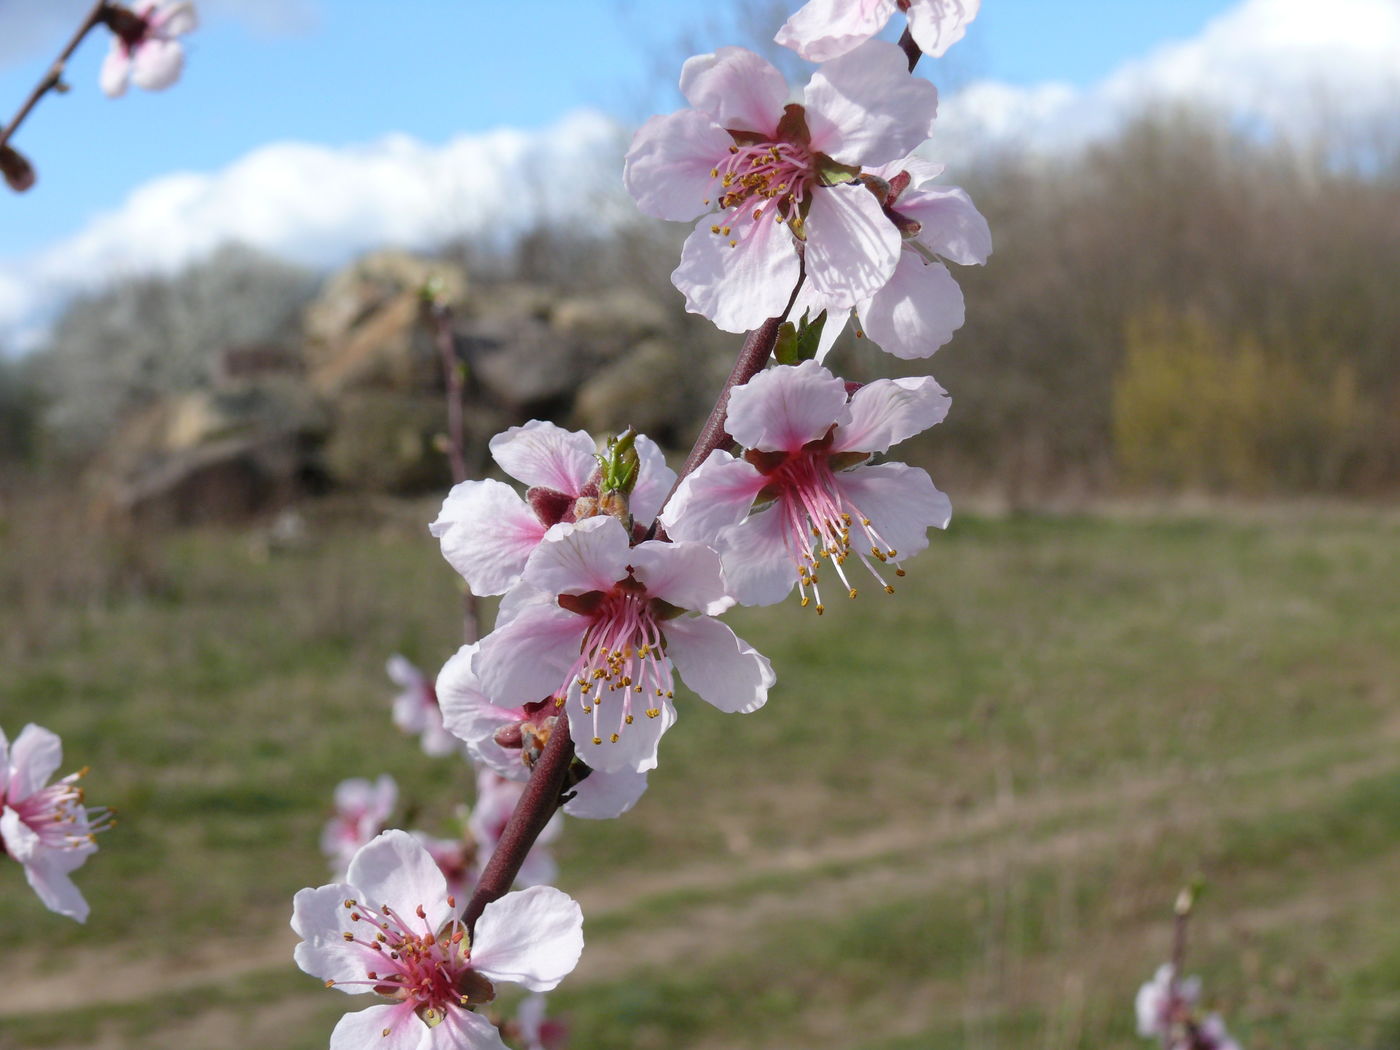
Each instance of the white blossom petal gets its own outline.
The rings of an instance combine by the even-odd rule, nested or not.
[[[712,218],[702,218],[683,246],[680,263],[672,275],[673,285],[685,295],[688,311],[700,314],[725,331],[740,333],[756,328],[769,318],[779,316],[788,303],[800,276],[800,265],[791,235],[786,226],[765,218],[755,221],[745,217],[728,235],[711,233]]]
[[[597,468],[595,443],[587,433],[580,431],[567,431],[547,421],[532,420],[522,426],[512,427],[492,438],[488,446],[495,461],[510,475],[530,487],[545,487],[572,496],[577,496]]]
[[[422,922],[427,930],[435,932],[450,918],[452,908],[446,903],[447,891],[445,878],[437,864],[419,842],[403,830],[390,830],[382,833],[358,851],[349,866],[347,881],[357,888],[371,906],[377,907],[385,905],[395,909],[406,922]],[[419,905],[425,910],[426,918],[418,920],[413,917]]]
[[[714,209],[717,201],[716,180],[712,173],[733,142],[732,136],[705,113],[691,108],[663,116],[653,116],[636,132],[625,161],[624,184],[644,214],[666,220],[689,221]]]
[[[845,55],[823,64],[812,77],[804,94],[812,147],[843,163],[870,167],[903,157],[931,136],[937,109],[937,90],[931,82],[909,75],[907,57],[896,44],[871,39]]]
[[[413,1010],[414,1000],[410,999],[401,1003],[372,1006],[366,1009],[344,1015],[333,1030],[330,1041],[330,1050],[429,1050],[433,1047],[432,1030],[417,1017]]]
[[[659,598],[681,609],[696,610],[712,616],[720,614],[733,605],[733,601],[726,593],[719,557],[713,549],[701,543],[681,541],[677,542],[646,541],[633,548],[630,556],[636,579],[645,586],[649,597]]]
[[[582,819],[609,819],[617,817],[630,810],[646,790],[648,773],[626,770],[611,773],[595,770],[574,787],[574,796],[562,809],[569,816]]]
[[[744,48],[729,46],[710,54],[695,56],[685,61],[680,80],[680,90],[692,107],[710,116],[717,124],[726,129],[772,134],[782,116],[788,93],[787,84],[781,73],[762,57]]]
[[[902,239],[899,231],[884,213],[879,201],[864,186],[851,183],[814,191],[806,226],[807,235],[805,255],[808,280],[827,308],[833,312],[849,309],[872,295],[885,285],[894,271],[902,250]]]
[[[162,90],[174,84],[178,79],[183,69],[184,53],[183,47],[179,42],[152,36],[141,42],[133,51],[131,63],[131,81],[145,90]]]
[[[546,529],[526,503],[510,486],[494,479],[464,481],[454,486],[445,499],[438,517],[429,527],[430,533],[439,539],[444,557],[464,578],[475,595],[503,594],[519,577],[529,557],[544,536]]]
[[[836,430],[831,452],[855,451],[869,453],[885,452],[892,446],[941,422],[947,415],[950,399],[944,389],[931,376],[878,380],[861,387],[850,400],[851,421]]]
[[[691,540],[713,545],[722,530],[743,520],[766,481],[756,467],[722,450],[715,450],[693,471],[683,479],[660,517],[661,523],[672,540],[683,541]]]
[[[548,530],[526,567],[522,579],[532,587],[552,595],[582,594],[592,591],[607,591],[618,581],[626,577],[630,557],[630,543],[626,530],[618,519],[600,514],[577,523],[555,525]]]
[[[737,442],[747,448],[768,451],[796,452],[806,443],[823,438],[833,425],[842,425],[849,420],[845,384],[828,370],[812,361],[805,361],[795,366],[779,366],[760,373],[731,392],[726,427]]]
[[[576,965],[583,949],[582,913],[576,901],[554,887],[539,886],[509,893],[487,905],[477,923],[471,949],[471,961],[474,969],[490,979],[519,983],[534,992],[551,991]]]
[[[943,263],[926,261],[912,251],[904,251],[890,281],[858,310],[865,335],[885,351],[903,359],[927,358],[949,341],[966,318],[962,291]]]
[[[724,623],[709,617],[681,617],[666,623],[666,635],[669,654],[683,681],[704,700],[723,711],[745,713],[755,711],[766,702],[768,689],[777,681],[769,661],[740,638]]]
[[[872,521],[872,526],[889,545],[897,551],[897,559],[901,560],[926,548],[928,544],[927,530],[931,527],[945,528],[951,518],[951,505],[947,496],[935,487],[926,471],[900,463],[889,462],[838,472],[834,477],[842,496]]]
[[[794,13],[780,29],[774,39],[778,44],[791,48],[808,61],[823,62],[843,55],[879,32],[896,10],[895,0],[812,0]]]
[[[967,25],[976,17],[981,0],[914,0],[908,11],[908,18],[910,33],[922,52],[934,58],[942,57],[951,46],[963,38]]]

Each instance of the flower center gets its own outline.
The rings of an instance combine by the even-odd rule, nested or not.
[[[592,715],[595,745],[604,742],[599,728],[602,704],[621,704],[620,728],[634,723],[634,709],[640,709],[648,719],[661,715],[660,702],[674,698],[672,667],[664,652],[665,640],[658,621],[662,614],[656,601],[647,597],[643,586],[630,576],[616,584],[610,593],[594,592],[580,596],[560,595],[560,605],[593,618],[581,643],[580,654],[567,675],[563,688],[554,696],[555,704],[562,707],[568,695],[578,692],[584,713]],[[617,743],[620,732],[608,733],[609,742]]]
[[[470,1007],[494,1000],[494,986],[470,967],[470,940],[463,923],[456,915],[437,932],[428,925],[425,908],[420,904],[415,912],[417,922],[386,905],[375,911],[350,898],[342,902],[354,924],[364,923],[362,935],[346,931],[342,937],[374,954],[365,958],[365,980],[327,981],[327,987],[336,984],[368,984],[374,992],[387,998],[412,1005],[414,1013],[430,1027],[443,1021],[448,1006]],[[448,896],[448,904],[455,909],[455,898]]]
[[[814,177],[815,167],[811,152],[805,145],[780,140],[730,146],[728,156],[709,173],[719,182],[718,207],[726,214],[711,227],[711,233],[728,239],[731,247],[737,247],[739,237],[734,236],[734,228],[765,221],[773,221],[779,224],[800,219],[808,188]]]
[[[869,518],[839,485],[825,439],[775,462],[771,453],[746,453],[746,458],[768,476],[769,482],[758,496],[775,501],[771,512],[782,516],[787,549],[796,569],[802,608],[814,603],[818,615],[825,611],[819,587],[819,567],[823,560],[828,561],[852,599],[859,593],[844,571],[845,562],[854,553],[888,594],[895,592],[876,566],[893,563],[896,577],[906,575],[898,561],[898,552],[882,537]]]
[[[38,836],[40,842],[46,849],[65,850],[89,849],[95,845],[95,834],[108,830],[115,822],[107,808],[90,808],[83,805],[85,792],[77,783],[88,771],[83,769],[47,786],[22,800],[10,800],[4,806],[14,810],[25,825]]]

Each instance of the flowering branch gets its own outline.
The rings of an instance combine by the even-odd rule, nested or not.
[[[463,920],[468,930],[472,930],[485,907],[509,891],[528,853],[560,804],[575,751],[569,730],[567,714],[560,709],[543,752],[535,764],[522,796],[478,882],[464,913]]]
[[[71,39],[30,94],[12,120],[0,132],[0,148],[4,147],[42,97],[52,90],[63,91],[62,78],[67,61],[88,33],[98,24],[106,21],[110,10],[105,0],[97,0]]]

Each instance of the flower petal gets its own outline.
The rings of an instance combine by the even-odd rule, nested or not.
[[[518,578],[527,560],[545,534],[545,527],[511,486],[497,480],[464,481],[454,486],[445,499],[438,517],[429,527],[430,533],[439,539],[444,557],[466,580],[473,592],[479,595],[503,594]]]
[[[10,749],[10,776],[7,796],[11,804],[24,800],[43,788],[62,764],[62,745],[59,737],[47,729],[31,723],[25,726]]]
[[[880,31],[897,8],[894,0],[812,0],[793,14],[779,30],[774,39],[778,44],[791,48],[808,61],[825,62],[848,52]]]
[[[967,25],[976,17],[981,0],[914,0],[908,11],[909,31],[922,52],[932,57],[942,57],[951,46],[963,38]]]
[[[558,889],[546,886],[537,886],[525,890],[512,892],[487,905],[477,923],[471,947],[471,966],[489,979],[519,983],[534,992],[550,991],[577,965],[583,946],[581,909],[576,901]]]
[[[655,518],[663,501],[675,485],[676,473],[667,465],[664,454],[656,443],[644,435],[638,435],[635,446],[640,462],[637,480],[630,498],[630,511],[637,522],[648,526]]]
[[[582,594],[591,591],[608,591],[617,582],[626,577],[630,551],[629,537],[622,523],[610,516],[598,515],[573,524],[557,524],[548,530],[522,575],[522,579],[530,586],[551,595]]]
[[[406,832],[395,829],[383,832],[357,852],[349,867],[346,880],[362,894],[367,904],[376,907],[386,905],[396,910],[404,921],[413,922],[416,909],[422,906],[427,916],[421,922],[434,934],[450,916],[453,909],[446,903],[447,889],[443,874],[431,856],[418,841]]]
[[[859,309],[862,327],[866,335],[883,350],[905,360],[930,356],[950,340],[965,318],[963,294],[943,263],[926,261],[912,251],[904,251],[890,281]]]
[[[685,61],[680,80],[680,90],[694,108],[708,114],[720,127],[733,131],[751,131],[771,135],[782,117],[788,94],[787,84],[781,73],[762,57],[744,48],[729,46],[710,54],[695,56]]]
[[[627,770],[610,773],[595,770],[574,787],[574,797],[563,806],[563,811],[570,816],[583,819],[609,819],[617,817],[630,810],[646,790],[648,773]]]
[[[738,603],[745,606],[761,606],[775,604],[788,596],[797,582],[796,557],[789,547],[789,527],[787,512],[781,503],[775,503],[752,514],[743,522],[722,534],[719,541],[726,582]]]
[[[713,545],[721,530],[743,520],[766,481],[763,475],[748,462],[736,459],[724,450],[715,450],[691,473],[683,479],[659,519],[670,538],[679,541],[693,540]]]
[[[508,623],[498,625],[481,643],[473,665],[483,691],[499,703],[513,705],[538,701],[553,694],[562,687],[571,666],[578,656],[580,644],[590,621],[553,603],[537,603],[522,608]]]
[[[188,34],[198,28],[198,18],[194,3],[185,1],[163,6],[151,19],[151,24],[163,35],[168,37]]]
[[[779,366],[760,373],[731,392],[726,427],[737,442],[747,448],[768,451],[797,452],[805,443],[823,438],[833,425],[842,425],[849,420],[845,384],[828,370],[812,361],[805,361],[795,366]]]
[[[495,461],[510,475],[530,487],[544,487],[572,496],[578,495],[597,467],[595,442],[587,433],[580,431],[567,431],[547,421],[532,420],[522,426],[512,427],[492,438],[488,446]]]
[[[569,715],[578,758],[596,771],[607,773],[643,773],[658,766],[659,740],[676,721],[675,706],[667,699],[645,698],[647,703],[657,703],[656,716],[646,717],[640,704],[634,702],[630,709],[634,717],[632,724],[626,724],[627,708],[621,695],[609,696],[602,705],[592,698],[586,711],[578,689],[573,687],[568,700]]]
[[[906,54],[895,44],[871,39],[845,55],[823,64],[814,74],[804,93],[812,147],[843,163],[870,167],[903,157],[931,136],[937,109],[937,92],[932,83],[909,74]]]
[[[835,481],[844,498],[866,517],[888,546],[897,550],[896,560],[902,560],[928,546],[927,530],[931,527],[945,528],[951,517],[951,506],[947,496],[936,489],[926,471],[900,463],[888,462],[870,466],[862,466],[836,474]]]
[[[438,1028],[430,1031],[442,1030],[444,1035],[451,1033],[451,1041],[432,1039],[423,1050],[502,1050],[509,1050],[501,1039],[500,1030],[488,1019],[475,1012],[449,1004],[446,1009],[446,1016]]]
[[[183,45],[175,41],[152,36],[146,39],[135,48],[132,55],[131,78],[136,85],[146,90],[163,90],[177,81],[183,69],[184,57]]]
[[[89,906],[69,876],[70,872],[85,863],[87,851],[65,850],[44,850],[32,860],[23,865],[28,883],[48,909],[82,923],[89,916]]]
[[[713,172],[718,161],[725,157],[734,140],[729,133],[706,114],[694,109],[686,109],[664,116],[653,116],[637,131],[625,160],[624,183],[642,213],[658,218],[676,221],[690,221],[715,208],[717,197]]]
[[[646,541],[633,548],[630,557],[636,579],[646,586],[648,596],[659,598],[681,609],[702,611],[708,615],[718,615],[733,605],[733,600],[727,596],[718,554],[710,547],[698,542],[674,542]]]
[[[837,429],[832,444],[832,452],[858,451],[868,453],[885,452],[892,446],[941,422],[947,415],[950,399],[945,391],[931,376],[878,380],[861,387],[850,400],[851,422]]]
[[[338,983],[364,980],[367,968],[374,967],[368,959],[376,953],[361,945],[346,941],[343,934],[364,923],[352,923],[349,917],[352,913],[344,907],[344,900],[360,898],[360,891],[346,882],[299,890],[294,897],[291,927],[302,940],[295,948],[294,957],[299,968],[318,979],[335,981],[340,991],[353,995],[366,991],[363,985]]]
[[[104,94],[111,98],[117,98],[125,93],[131,70],[131,59],[120,39],[113,36],[111,48],[105,57],[100,70],[99,83]]]
[[[508,708],[495,704],[480,687],[480,681],[472,665],[480,643],[463,645],[444,665],[437,678],[437,692],[445,728],[467,744],[472,756],[503,775],[515,779],[523,779],[526,772],[518,750],[507,750],[495,742],[494,733],[500,727],[520,719],[522,713],[519,708]]]
[[[667,623],[665,632],[670,656],[685,684],[704,700],[723,711],[746,713],[759,709],[766,702],[768,689],[777,680],[769,661],[740,638],[726,624],[708,617],[681,617]]]
[[[780,315],[790,299],[800,276],[800,265],[792,237],[786,226],[765,218],[755,221],[746,215],[728,234],[713,234],[711,217],[702,218],[683,246],[680,264],[672,274],[673,285],[685,295],[689,311],[706,317],[722,330],[738,333],[756,328],[769,318]]]
[[[414,1014],[415,1000],[409,999],[401,1003],[371,1006],[365,1010],[344,1014],[333,1030],[330,1041],[330,1050],[428,1050],[433,1045],[432,1030]]]
[[[902,250],[902,237],[874,196],[863,185],[848,184],[814,190],[806,223],[807,236],[805,254],[808,280],[830,311],[846,310],[867,299],[885,285],[894,271]]]
[[[992,240],[987,222],[962,188],[933,185],[904,194],[897,200],[896,207],[901,214],[920,223],[921,227],[916,239],[936,254],[960,265],[983,265],[992,251]]]

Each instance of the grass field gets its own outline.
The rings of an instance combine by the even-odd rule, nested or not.
[[[735,628],[774,660],[780,682],[763,712],[726,717],[687,697],[645,800],[621,821],[570,823],[559,847],[561,885],[584,903],[587,946],[580,968],[551,999],[574,1026],[573,1050],[771,1048],[850,1050],[1150,1047],[1132,1033],[1132,992],[1169,953],[1171,898],[1197,872],[1209,884],[1192,935],[1190,965],[1245,1047],[1400,1048],[1400,522],[1381,514],[1318,512],[1246,517],[961,519],[914,562],[900,594],[843,601],[819,620],[793,604],[731,616]],[[89,799],[118,808],[122,821],[77,878],[94,908],[86,927],[44,912],[12,863],[0,868],[0,1048],[324,1048],[337,1015],[369,1000],[343,998],[294,968],[287,920],[294,890],[327,880],[316,839],[338,779],[389,771],[420,805],[418,827],[446,821],[470,783],[461,764],[425,757],[390,725],[384,659],[395,650],[435,669],[457,636],[455,579],[423,529],[434,509],[420,504],[363,516],[314,512],[309,547],[269,555],[237,534],[203,532],[106,544],[63,515],[17,519],[0,539],[0,722],[12,735],[30,719],[63,734],[69,767],[90,765]]]

